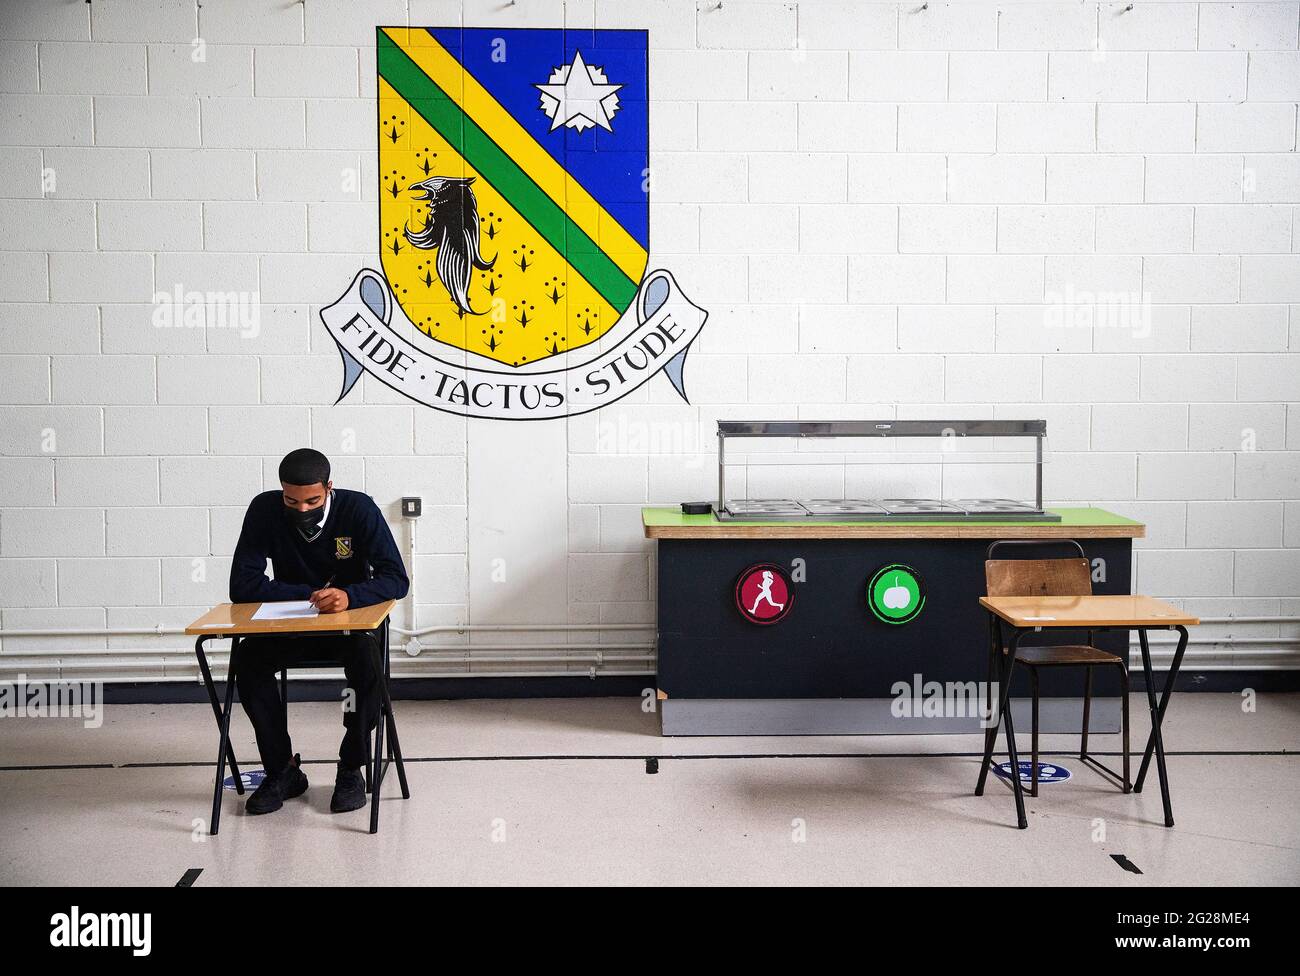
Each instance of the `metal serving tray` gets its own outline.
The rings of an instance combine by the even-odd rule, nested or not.
[[[1060,516],[1044,510],[1042,487],[1043,444],[1046,434],[1046,420],[1013,421],[848,421],[796,422],[718,421],[718,498],[715,512],[718,519],[754,520],[891,521],[1060,521]],[[1035,441],[1035,498],[1033,502],[1001,498],[943,500],[912,498],[866,499],[727,499],[725,481],[725,443],[728,438],[957,437],[1033,437]]]

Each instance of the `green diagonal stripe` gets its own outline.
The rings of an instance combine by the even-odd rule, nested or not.
[[[405,101],[505,197],[525,219],[580,273],[612,307],[620,311],[628,308],[639,287],[564,212],[391,38],[379,31],[377,56],[379,73]],[[575,251],[567,245],[571,241],[581,246]]]

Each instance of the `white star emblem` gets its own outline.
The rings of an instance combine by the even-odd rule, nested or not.
[[[556,67],[546,83],[534,85],[541,91],[541,109],[552,121],[551,132],[564,125],[580,131],[596,125],[612,132],[610,121],[619,108],[617,92],[623,85],[609,84],[603,68],[587,66],[578,50],[572,64]]]

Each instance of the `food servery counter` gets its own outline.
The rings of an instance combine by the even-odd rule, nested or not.
[[[985,594],[984,563],[988,543],[997,539],[1077,539],[1093,566],[1093,593],[1130,594],[1131,545],[1145,534],[1141,523],[1097,508],[1054,508],[1040,521],[911,521],[753,520],[682,514],[678,508],[643,508],[644,534],[657,542],[658,697],[664,735],[759,734],[881,734],[977,731],[987,672],[988,620],[978,601]],[[1042,676],[1042,731],[1078,731],[1081,722],[1082,678],[1076,670],[1057,674],[1048,669]],[[1109,668],[1094,675],[1093,732],[1118,729],[1118,682]],[[1127,656],[1127,631],[1096,635],[1095,646]],[[1043,632],[1041,643],[1080,643],[1079,634]],[[1028,691],[1020,674],[1012,690],[1018,712]],[[1033,553],[1041,558],[1071,554],[1064,548]]]

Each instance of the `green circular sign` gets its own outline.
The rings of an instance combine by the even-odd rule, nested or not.
[[[921,611],[925,602],[924,587],[919,573],[911,567],[896,563],[881,568],[871,578],[867,585],[867,603],[873,614],[883,622],[891,624],[902,624],[912,621]]]

